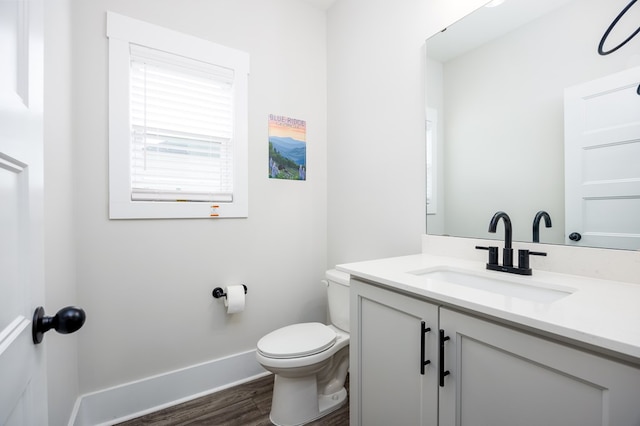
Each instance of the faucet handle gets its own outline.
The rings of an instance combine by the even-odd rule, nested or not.
[[[518,269],[530,269],[529,262],[529,255],[543,256],[547,256],[547,253],[541,252],[531,251],[527,249],[518,249]]]
[[[488,250],[489,251],[489,255],[488,264],[497,265],[498,263],[498,247],[496,246],[491,246],[487,247],[483,246],[475,246],[476,249],[484,250]]]
[[[513,249],[511,248],[507,247],[503,248],[503,266],[508,267],[512,267],[513,265]]]

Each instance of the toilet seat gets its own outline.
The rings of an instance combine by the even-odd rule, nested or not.
[[[284,359],[299,358],[312,355],[323,352],[330,348],[335,344],[337,336],[336,332],[331,328],[321,323],[314,322],[312,323],[303,323],[295,324],[278,329],[266,335],[258,341],[257,348],[260,353],[266,357],[278,359]]]

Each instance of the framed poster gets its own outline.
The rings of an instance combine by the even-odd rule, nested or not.
[[[269,178],[274,179],[301,180],[306,180],[306,121],[278,115],[269,114]]]

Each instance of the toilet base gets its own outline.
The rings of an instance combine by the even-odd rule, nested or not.
[[[270,417],[270,421],[277,426],[300,426],[318,419],[342,407],[347,401],[347,392],[344,387],[335,393],[328,395],[318,395],[315,376],[302,378],[285,378],[275,375],[274,392]]]
[[[318,395],[319,404],[319,408],[320,414],[316,419],[328,414],[342,407],[347,401],[347,392],[344,387],[337,392],[330,395]]]

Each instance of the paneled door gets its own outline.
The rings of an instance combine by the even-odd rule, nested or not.
[[[640,67],[635,67],[615,74],[565,89],[565,213],[566,233],[566,244],[640,250],[640,135]]]
[[[43,135],[42,127],[43,73],[42,0],[0,0],[0,425],[40,426],[47,424],[47,397],[43,345],[34,345],[32,337],[32,317],[36,306],[43,305],[44,293],[43,250]]]

